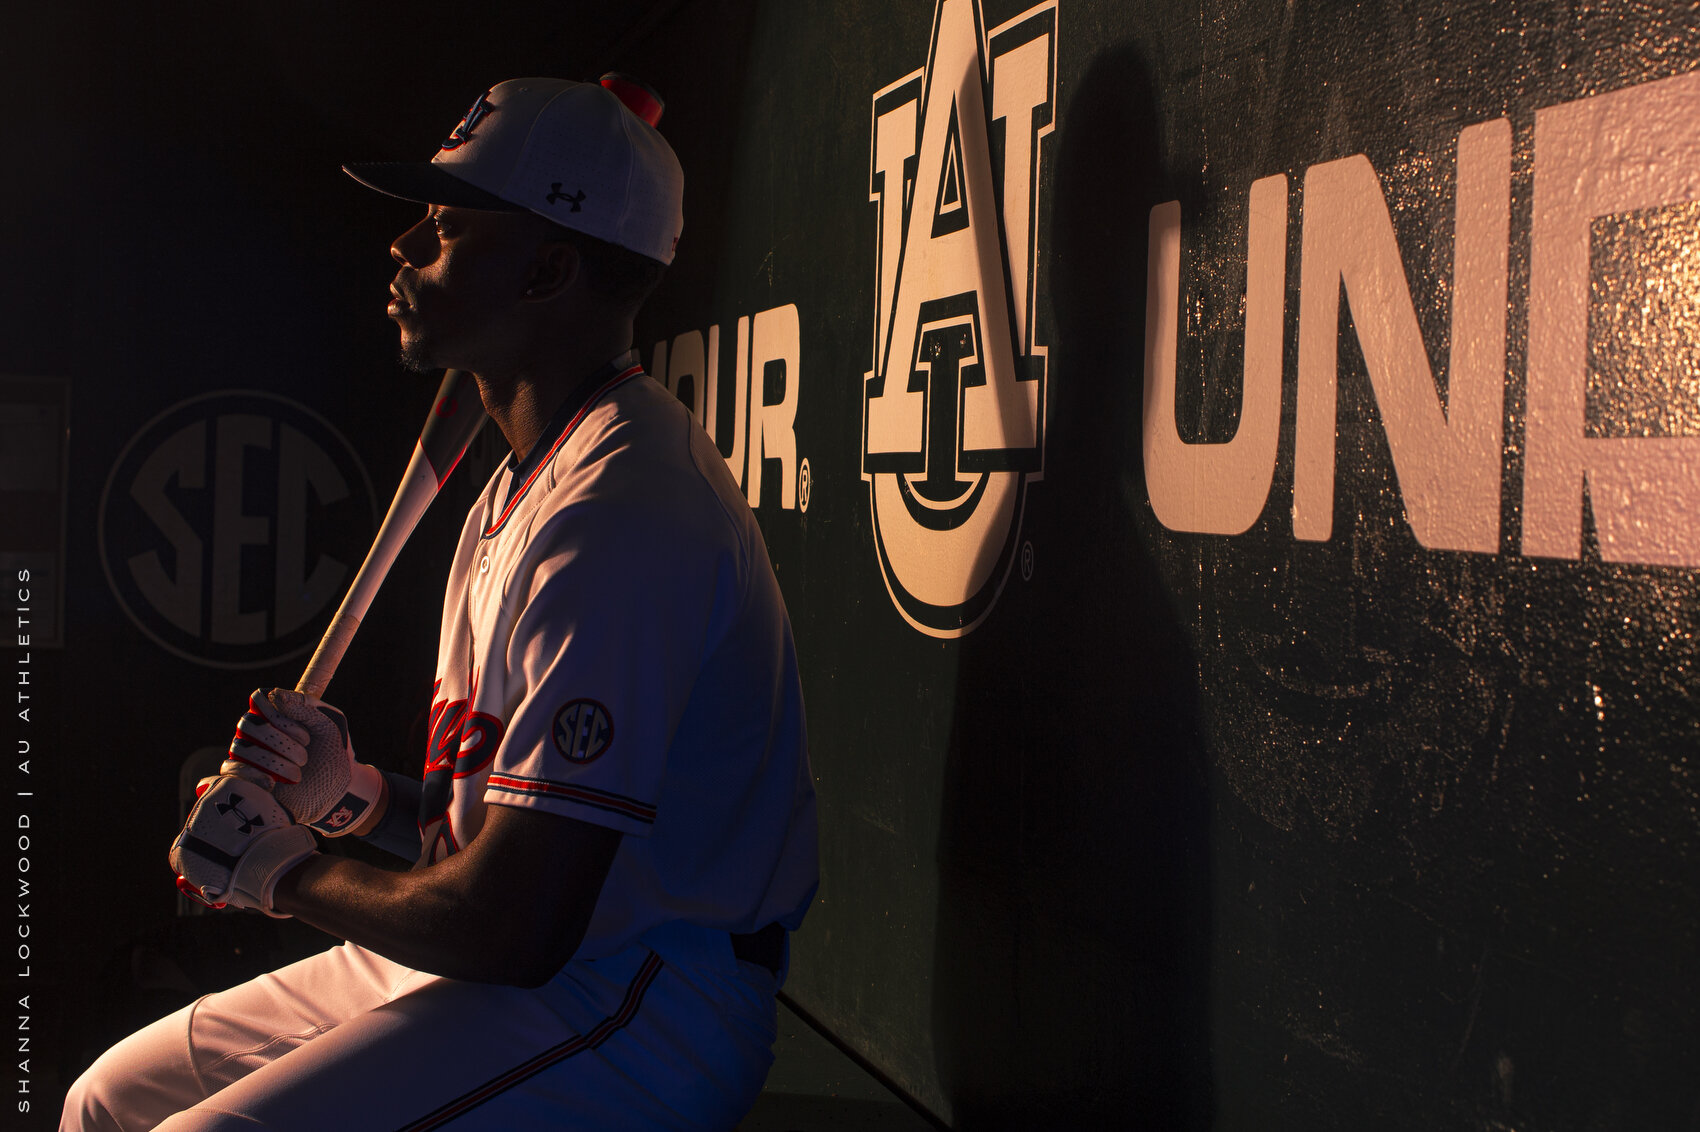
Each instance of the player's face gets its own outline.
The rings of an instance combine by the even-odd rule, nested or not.
[[[398,264],[387,314],[400,326],[402,362],[419,370],[451,367],[486,373],[499,372],[523,345],[515,336],[512,314],[524,295],[534,263],[536,225],[527,214],[479,211],[430,205],[424,217],[392,242],[391,254]]]

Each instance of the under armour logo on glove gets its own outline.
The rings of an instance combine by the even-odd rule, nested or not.
[[[184,827],[170,847],[169,858],[180,891],[199,901],[217,907],[229,904],[281,916],[271,905],[279,876],[317,851],[313,831],[292,822],[288,811],[271,794],[236,776],[222,775],[202,781]]]
[[[236,820],[240,822],[239,833],[248,834],[254,829],[266,825],[264,818],[258,815],[251,816],[243,812],[239,807],[244,801],[242,796],[232,793],[228,802],[219,802],[215,804],[216,811],[222,816],[235,815]]]
[[[585,199],[586,195],[583,189],[576,194],[572,194],[562,191],[562,182],[553,182],[552,190],[547,197],[547,202],[553,204],[560,200],[565,200],[571,203],[570,211],[576,213],[581,211],[581,205]]]

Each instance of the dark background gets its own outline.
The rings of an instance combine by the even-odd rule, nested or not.
[[[790,991],[797,1004],[927,1107],[960,1127],[1700,1129],[1696,986],[1695,571],[1604,563],[1589,537],[1578,562],[1517,554],[1534,110],[1695,69],[1700,26],[1693,4],[1058,3],[1057,130],[1044,145],[1038,340],[1051,350],[1045,477],[1029,490],[1022,538],[1035,548],[1032,580],[1013,577],[984,625],[954,642],[922,637],[899,618],[879,578],[859,464],[862,375],[870,367],[876,215],[867,195],[871,96],[925,64],[933,10],[928,0],[816,4],[684,2],[647,5],[178,5],[126,11],[66,4],[13,20],[3,49],[8,167],[0,186],[2,373],[70,379],[63,651],[33,651],[36,710],[32,1124],[51,1127],[59,1088],[110,1040],[188,998],[324,943],[293,922],[181,915],[163,858],[178,817],[178,767],[195,748],[220,745],[249,688],[297,679],[302,657],[233,671],[163,651],[122,612],[100,562],[99,503],[120,452],[156,413],[215,389],[260,389],[300,402],[348,437],[384,506],[435,384],[397,369],[384,304],[389,242],[413,208],[358,189],[337,170],[344,160],[428,155],[472,98],[502,77],[629,70],[659,85],[689,186],[680,256],[639,329],[646,360],[653,342],[792,302],[802,318],[797,440],[815,478],[807,511],[779,507],[774,463],[759,508],[801,649],[823,831],[821,897],[797,942]],[[1453,144],[1461,127],[1504,115],[1514,128],[1502,553],[1424,551],[1410,534],[1367,374],[1343,304],[1334,537],[1299,543],[1289,518],[1302,172],[1362,152],[1381,176],[1431,360],[1448,356]],[[1258,176],[1289,176],[1285,415],[1274,489],[1257,525],[1233,539],[1168,532],[1148,505],[1140,454],[1147,218],[1159,201],[1183,202],[1182,434],[1222,440],[1237,420],[1246,191]],[[332,688],[365,755],[396,768],[419,766],[443,575],[458,518],[503,450],[487,437],[413,537]],[[1625,288],[1644,272],[1632,252],[1596,259],[1596,289]],[[1690,209],[1666,230],[1690,260],[1700,235]],[[1693,324],[1677,324],[1667,352],[1689,357]],[[988,28],[1029,6],[986,0]],[[1679,367],[1676,394],[1693,404],[1700,374]]]

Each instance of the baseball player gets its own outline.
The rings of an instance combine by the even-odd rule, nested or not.
[[[429,163],[349,167],[362,183],[428,207],[390,249],[398,265],[389,308],[410,365],[467,369],[514,452],[466,516],[446,588],[424,781],[411,783],[357,760],[344,714],[312,698],[277,689],[252,696],[219,777],[208,780],[169,856],[183,889],[202,900],[304,919],[348,943],[183,1008],[104,1053],[69,1091],[62,1129],[571,1129],[730,1128],[749,1109],[770,1065],[777,989],[786,965],[786,932],[798,928],[817,884],[814,805],[792,633],[759,530],[719,452],[682,406],[640,369],[631,350],[633,315],[672,257],[681,226],[682,171],[662,137],[598,85],[522,78],[497,84],[473,104]],[[362,835],[417,863],[392,872],[317,851],[318,836]]]

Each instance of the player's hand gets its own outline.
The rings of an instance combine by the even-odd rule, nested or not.
[[[247,711],[239,719],[220,774],[242,777],[269,790],[275,786],[300,783],[312,735],[304,725],[291,719],[272,703],[265,689],[256,689],[249,698]]]
[[[275,918],[287,918],[271,909],[277,879],[287,870],[316,851],[316,841],[310,829],[296,823],[273,795],[244,778],[223,775],[202,781],[184,827],[170,847],[169,858],[179,889],[192,898],[217,908],[229,904],[261,911]]]
[[[257,691],[250,697],[249,709],[240,720],[222,773],[237,774],[268,787],[296,820],[334,838],[353,831],[384,791],[381,772],[355,758],[344,713],[317,699],[289,689],[275,688]]]

